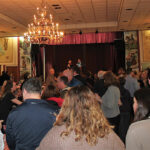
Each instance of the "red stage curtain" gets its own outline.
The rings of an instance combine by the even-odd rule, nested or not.
[[[71,34],[65,35],[62,42],[60,43],[49,43],[49,45],[58,45],[73,44],[86,44],[101,43],[110,43],[114,42],[114,41],[116,38],[116,33],[114,32],[109,32],[107,33],[93,33],[77,34]]]
[[[113,33],[100,33],[82,34],[66,35],[64,38],[63,42],[59,45],[45,45],[45,49],[46,67],[45,66],[46,72],[46,76],[48,73],[48,69],[52,66],[54,67],[57,73],[65,69],[67,64],[68,59],[72,59],[74,66],[77,62],[77,60],[79,57],[86,68],[94,73],[101,69],[106,70],[113,70],[115,73],[119,67],[124,67],[125,63],[125,52],[124,43],[121,39],[122,39],[123,32],[115,32]],[[32,45],[31,53],[32,58],[35,62],[36,66],[36,70],[37,76],[39,76],[43,74],[42,50],[40,50],[39,45]],[[120,39],[120,40],[116,40],[116,39]]]

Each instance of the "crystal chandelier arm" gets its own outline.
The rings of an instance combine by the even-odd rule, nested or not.
[[[37,8],[37,14],[33,16],[33,23],[30,23],[28,26],[28,32],[24,34],[25,40],[30,42],[32,43],[36,43],[41,44],[47,42],[49,43],[54,42],[60,42],[62,40],[64,33],[59,31],[59,25],[57,22],[56,25],[53,21],[53,19],[52,14],[48,15],[47,16],[47,11],[46,4],[45,0],[42,0],[41,8]]]

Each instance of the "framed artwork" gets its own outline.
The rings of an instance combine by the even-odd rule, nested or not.
[[[138,70],[139,64],[138,57],[139,59],[138,54],[139,54],[138,52],[138,48],[137,35],[137,31],[130,31],[128,32],[124,32],[125,48],[125,55],[126,69],[127,71],[134,70]]]
[[[17,37],[9,37],[5,38],[0,38],[0,65],[13,66],[17,66],[18,64],[18,42]]]
[[[31,57],[30,55],[31,51],[31,47],[29,43],[25,43],[24,40],[24,38],[23,37],[19,37],[19,44],[20,58],[20,77],[23,78],[23,75],[26,73],[31,74]]]
[[[143,46],[142,44],[143,48],[142,47],[143,50],[143,62],[150,62],[150,30],[144,30],[146,31],[142,31],[142,36]]]

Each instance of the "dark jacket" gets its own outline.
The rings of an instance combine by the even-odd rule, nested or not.
[[[120,112],[130,112],[132,108],[133,100],[131,98],[129,91],[122,86],[120,87],[121,99],[122,105],[120,107]]]
[[[55,120],[54,112],[56,112],[54,110],[46,101],[38,99],[27,99],[24,103],[11,112],[8,117],[6,127],[6,137],[8,145],[10,149],[11,150],[35,150],[37,146],[41,143],[40,142],[45,135],[52,127]]]
[[[77,75],[73,77],[75,78],[80,81],[81,81],[83,85],[86,85],[86,82],[84,78],[80,75]]]
[[[82,82],[77,79],[73,77],[69,84],[68,85],[69,87],[73,87],[77,86],[82,85]]]
[[[102,97],[105,93],[107,91],[108,87],[104,85],[104,79],[101,79],[97,80],[94,86],[94,92],[99,94],[100,97]]]
[[[12,109],[14,104],[12,101],[15,97],[11,92],[9,92],[1,99],[0,100],[0,120],[4,120],[3,124],[7,125],[6,124],[6,121],[9,113]]]

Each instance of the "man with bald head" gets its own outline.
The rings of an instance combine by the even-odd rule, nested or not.
[[[67,69],[63,71],[63,75],[67,77],[68,79],[68,83],[69,81],[68,86],[70,87],[74,87],[79,85],[83,85],[82,84],[80,81],[73,77],[73,71],[68,69]]]

